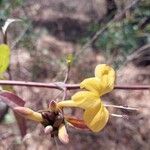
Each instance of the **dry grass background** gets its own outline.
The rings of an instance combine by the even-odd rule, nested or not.
[[[107,7],[105,1],[102,2],[99,7],[104,9],[95,10],[95,3],[93,4],[91,0],[76,1],[64,0],[61,1],[57,0],[45,0],[41,1],[27,0],[24,4],[23,8],[19,7],[13,10],[10,17],[26,17],[33,26],[28,32],[33,35],[29,39],[25,38],[23,42],[18,44],[12,51],[11,60],[11,70],[14,80],[37,81],[44,82],[63,81],[65,74],[64,74],[66,67],[63,61],[65,55],[71,52],[78,51],[82,46],[74,40],[81,36],[86,35],[86,26],[94,19],[99,17],[99,19],[105,15],[107,10],[105,8]],[[25,138],[21,141],[16,122],[13,121],[8,123],[4,122],[0,124],[0,133],[5,133],[6,135],[0,141],[0,150],[35,150],[64,149],[75,150],[73,149],[86,150],[90,149],[99,150],[150,150],[150,105],[149,101],[150,97],[150,91],[147,90],[143,91],[132,91],[114,90],[113,92],[103,98],[107,102],[111,104],[135,106],[140,108],[139,112],[131,111],[123,111],[114,109],[110,109],[110,111],[129,115],[129,119],[123,119],[111,117],[107,126],[102,132],[95,134],[88,131],[83,131],[76,129],[68,128],[70,139],[70,143],[66,145],[63,145],[57,141],[57,146],[54,140],[44,134],[41,126],[28,121],[28,133]],[[69,83],[77,83],[86,77],[91,76],[96,64],[108,62],[101,53],[97,53],[92,50],[92,48],[88,48],[71,68]],[[21,87],[15,87],[16,90],[19,96],[26,100],[26,106],[27,106],[36,110],[46,108],[49,101],[53,99],[58,92],[57,90],[33,88]],[[117,84],[150,84],[150,76],[149,67],[139,67],[130,62],[120,68],[117,72]],[[77,111],[73,111],[74,114],[79,115],[81,114]],[[10,42],[12,37],[14,30],[10,34]],[[24,48],[22,45],[24,41],[27,42]],[[68,99],[72,93],[73,92],[68,92]],[[11,110],[9,115],[12,116]]]

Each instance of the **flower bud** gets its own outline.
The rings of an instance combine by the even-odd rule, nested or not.
[[[28,119],[38,122],[43,122],[43,119],[41,113],[36,112],[26,107],[16,107],[14,108],[15,112],[16,112],[27,119]]]

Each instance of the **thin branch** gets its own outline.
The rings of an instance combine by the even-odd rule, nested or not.
[[[64,83],[67,83],[69,76],[70,68],[70,64],[67,64],[67,70],[66,75],[64,81]]]
[[[30,22],[26,27],[21,33],[17,39],[15,39],[15,40],[12,44],[11,49],[13,49],[19,42],[26,33],[29,28],[31,24]]]
[[[33,87],[48,88],[62,90],[64,90],[65,87],[67,90],[73,90],[80,89],[80,85],[78,84],[63,84],[60,82],[48,83],[32,82],[23,81],[5,80],[0,80],[0,85],[6,85],[21,86]],[[125,90],[150,90],[150,85],[115,85],[114,89]]]
[[[70,64],[71,63],[67,64],[67,70],[65,78],[63,83],[66,84],[68,80],[69,76],[70,68]],[[62,100],[65,100],[67,96],[67,88],[65,87]]]
[[[16,81],[4,80],[0,80],[0,85],[6,85],[21,86],[33,87],[48,88],[52,88],[62,90],[64,89],[59,86],[57,85],[60,83],[44,83],[32,82],[20,81]]]

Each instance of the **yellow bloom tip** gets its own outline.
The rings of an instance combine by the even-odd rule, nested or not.
[[[93,124],[93,128],[91,125],[90,129],[94,132],[100,132],[102,129],[103,131],[103,129],[106,125],[109,119],[109,114],[108,110],[103,106],[101,106],[105,108],[102,109],[104,109],[102,113],[101,112],[101,116],[98,121],[97,119],[97,122],[94,126]],[[95,126],[98,122],[99,124],[96,126]]]

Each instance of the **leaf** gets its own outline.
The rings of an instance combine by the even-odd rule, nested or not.
[[[10,47],[9,49],[8,45],[4,44],[1,44],[0,47],[0,73],[2,73],[6,71],[9,65],[10,59]]]
[[[23,107],[25,103],[25,101],[13,93],[5,91],[1,92],[0,93],[0,100],[1,100],[7,104],[8,106],[12,108],[12,109],[16,107],[21,106]],[[26,120],[15,112],[14,113],[15,117],[17,121],[18,127],[19,125],[20,132],[22,136],[22,137],[26,134],[27,128],[26,124]]]
[[[69,142],[69,138],[67,133],[66,128],[64,124],[61,124],[58,131],[58,137],[60,141],[64,144],[67,144]]]
[[[13,93],[5,91],[1,92],[0,93],[0,100],[1,100],[7,104],[8,106],[12,108],[20,106],[24,106],[25,102],[25,101]]]

